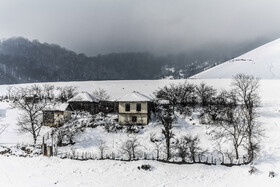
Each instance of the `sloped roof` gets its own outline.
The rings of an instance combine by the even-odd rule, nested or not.
[[[68,103],[63,103],[59,104],[54,104],[56,105],[52,104],[48,104],[44,109],[46,111],[65,111],[69,105]]]
[[[120,98],[115,101],[122,102],[151,102],[152,100],[153,99],[141,93],[134,91],[134,92],[127,94]]]
[[[68,102],[98,102],[98,100],[93,96],[87,92],[81,92],[74,97],[68,100]]]
[[[164,105],[170,104],[169,100],[157,100],[158,103]]]

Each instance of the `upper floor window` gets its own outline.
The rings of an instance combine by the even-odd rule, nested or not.
[[[125,111],[128,112],[130,111],[130,104],[125,104]]]
[[[139,113],[141,110],[141,104],[137,104],[136,109]]]

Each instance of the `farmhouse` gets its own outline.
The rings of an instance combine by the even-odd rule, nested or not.
[[[43,111],[43,125],[54,127],[58,127],[63,125],[66,122],[71,119],[71,114],[73,110],[71,106],[67,103],[62,103],[64,104],[48,105]]]
[[[96,98],[87,92],[81,92],[74,97],[68,100],[68,102],[73,109],[74,110],[86,111],[92,113],[90,114],[95,114],[99,112],[98,101]]]
[[[118,120],[120,124],[125,125],[133,124],[146,125],[149,123],[151,113],[151,109],[152,99],[149,97],[145,95],[138,92],[135,92],[125,95],[116,101],[119,103],[119,109]]]

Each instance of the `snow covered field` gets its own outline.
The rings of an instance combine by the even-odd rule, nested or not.
[[[1,167],[0,176],[0,186],[191,186],[279,186],[280,180],[280,144],[279,140],[280,124],[280,80],[261,80],[261,86],[260,93],[262,101],[262,107],[260,110],[260,121],[265,129],[265,136],[262,141],[262,146],[259,159],[254,164],[259,172],[251,177],[248,173],[250,166],[234,167],[230,168],[222,166],[190,165],[175,165],[151,161],[136,161],[132,162],[112,161],[107,160],[103,161],[84,161],[64,160],[57,158],[46,158],[42,157],[34,158],[0,157],[0,163]],[[103,88],[110,94],[112,99],[116,99],[127,93],[134,91],[138,91],[145,94],[150,95],[157,89],[167,84],[183,82],[186,80],[140,80],[138,81],[96,81],[80,82],[54,83],[56,86],[67,85],[77,86],[78,90],[91,92],[97,88]],[[8,103],[0,103],[0,113],[1,123],[8,123],[9,125],[5,132],[0,136],[0,144],[5,144],[28,143],[32,141],[27,135],[18,135],[16,132],[16,119],[18,112],[14,109],[10,109]],[[203,134],[208,130],[203,126],[199,125],[192,126],[188,120],[180,119],[181,126],[177,126],[176,133]],[[198,84],[202,81],[219,89],[227,89],[230,85],[231,79],[216,79],[202,80],[192,79],[187,81]],[[107,136],[98,132],[103,129],[96,129],[85,133],[84,140],[80,139],[77,145],[82,144],[89,144],[98,136]],[[152,171],[137,170],[137,166],[148,163],[153,166]],[[211,142],[205,134],[206,139],[201,139],[203,146],[211,146]],[[273,171],[277,174],[275,178],[268,178],[269,171]],[[6,92],[6,84],[0,87],[0,95]],[[147,129],[156,130],[161,130],[151,127],[147,127]],[[144,133],[139,137],[143,136],[143,140],[148,135]]]
[[[37,187],[49,187],[56,186],[60,187],[79,186],[99,187],[126,186],[152,186],[156,187],[167,186],[171,186],[175,187],[182,186],[192,186],[196,187],[213,186],[219,187],[230,186],[279,186],[280,181],[279,176],[272,178],[267,177],[269,169],[277,169],[278,164],[272,167],[268,164],[256,165],[260,172],[254,175],[248,175],[248,166],[236,167],[229,168],[222,166],[207,166],[198,164],[194,165],[177,165],[169,164],[153,161],[138,161],[128,162],[103,160],[99,161],[82,161],[64,160],[56,158],[45,158],[41,157],[37,158],[0,157],[1,168],[0,173],[1,178],[0,185],[5,187],[12,186]],[[153,166],[152,171],[138,170],[136,167],[147,163]]]

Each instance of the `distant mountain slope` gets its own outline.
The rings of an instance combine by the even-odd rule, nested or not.
[[[278,39],[273,41],[255,49],[238,57],[216,66],[212,68],[197,74],[193,78],[209,79],[216,78],[231,78],[238,73],[242,73],[255,76],[264,79],[280,79],[280,39]]]
[[[36,40],[31,41],[20,36],[0,41],[0,84],[26,83],[39,82],[72,81],[103,80],[119,80],[160,79],[168,77],[176,79],[179,78],[187,78],[213,66],[240,54],[258,44],[261,40],[251,43],[247,43],[244,45],[226,48],[222,46],[211,47],[192,52],[187,52],[174,55],[156,56],[146,52],[113,53],[104,55],[98,55],[93,57],[89,57],[83,54],[78,54],[55,44],[41,43]]]
[[[145,52],[141,53],[113,53],[105,55],[98,55],[94,57],[88,57],[83,54],[78,54],[54,44],[41,43],[36,40],[32,41],[21,37],[15,37],[0,42],[0,84],[18,83],[39,82],[70,81],[103,80],[124,80],[147,79],[159,79],[170,76],[174,78],[183,78],[188,77],[203,70],[207,66],[211,65],[216,61],[198,60],[193,60],[185,55],[171,55],[164,57],[157,57],[151,54]]]

